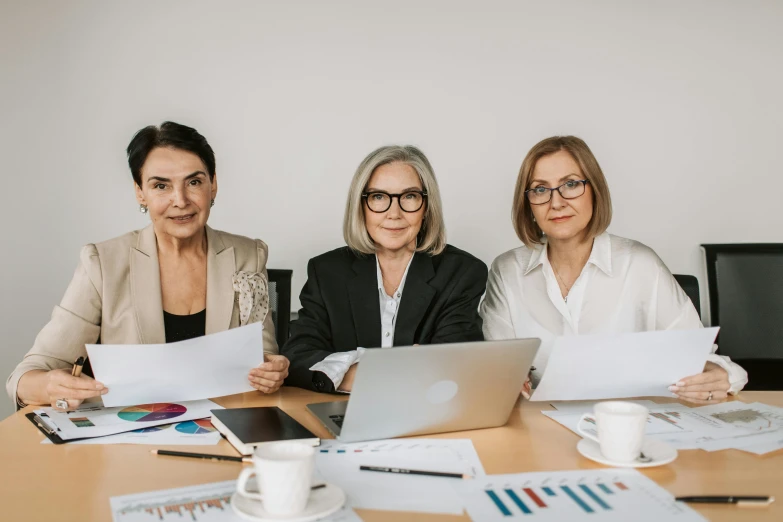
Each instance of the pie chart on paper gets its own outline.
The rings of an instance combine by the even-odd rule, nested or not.
[[[179,404],[167,403],[155,403],[153,404],[147,404],[128,407],[121,410],[117,414],[120,419],[133,422],[148,422],[166,420],[174,418],[184,414],[188,409],[184,406]]]
[[[181,422],[175,426],[175,430],[182,433],[191,434],[205,434],[215,432],[216,428],[211,423],[209,419],[201,419],[199,420]]]

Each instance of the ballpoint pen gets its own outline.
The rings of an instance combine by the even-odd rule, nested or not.
[[[72,369],[71,375],[75,377],[80,377],[85,361],[84,357],[80,356],[74,363]],[[56,407],[67,411],[69,408],[68,404],[67,399],[62,398],[55,401],[55,405]]]
[[[392,467],[368,466],[361,465],[359,469],[362,471],[369,471],[389,473],[418,475],[449,478],[468,479],[473,478],[471,475],[462,473],[454,473],[437,471],[415,470]]]
[[[85,358],[81,356],[74,362],[74,364],[72,370],[72,376],[77,377],[81,375],[85,362]]]
[[[678,497],[674,500],[692,503],[722,503],[735,504],[739,506],[763,506],[771,504],[774,500],[774,497],[770,496],[692,496]]]

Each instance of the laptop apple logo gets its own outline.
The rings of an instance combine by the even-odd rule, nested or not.
[[[458,386],[456,382],[449,380],[442,380],[431,385],[426,392],[426,399],[432,404],[441,404],[452,400],[456,395],[458,391]]]

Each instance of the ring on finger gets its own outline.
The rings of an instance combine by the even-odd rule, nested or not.
[[[707,396],[707,401],[711,401],[713,398],[713,391],[710,391],[708,397]]]
[[[55,404],[56,407],[64,410],[68,410],[68,400],[64,398],[60,399],[56,399]]]

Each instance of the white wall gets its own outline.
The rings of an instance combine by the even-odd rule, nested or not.
[[[294,269],[294,294],[300,291],[308,258],[342,245],[341,224],[345,194],[355,167],[368,152],[381,144],[410,143],[420,146],[433,162],[442,188],[450,242],[490,263],[495,256],[519,244],[510,225],[511,196],[520,162],[533,143],[552,134],[577,134],[589,143],[608,177],[616,211],[611,231],[650,244],[674,272],[696,274],[706,285],[699,244],[706,242],[781,242],[779,145],[783,136],[783,1],[546,2],[498,1],[293,2],[79,2],[2,0],[0,11],[0,138],[4,193],[0,207],[4,231],[0,374],[6,377],[29,347],[70,280],[81,244],[107,239],[147,224],[137,210],[123,149],[138,128],[169,119],[197,127],[216,149],[220,191],[210,223],[213,227],[264,239],[270,246],[270,267]],[[9,400],[0,400],[0,417],[12,412]]]

